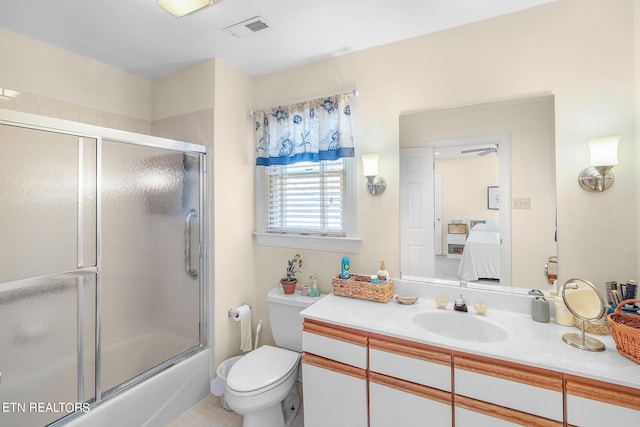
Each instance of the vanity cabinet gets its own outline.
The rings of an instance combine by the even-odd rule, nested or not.
[[[368,423],[367,360],[367,335],[358,331],[304,319],[303,328],[303,349],[302,366],[305,427],[324,427],[332,425],[350,427],[367,427]]]
[[[348,427],[428,426],[483,427],[525,426],[530,427],[572,426],[579,427],[614,425],[636,425],[640,417],[640,390],[507,361],[437,347],[430,345],[305,319],[303,329],[303,375],[305,427],[343,426]]]
[[[594,426],[600,427],[606,425],[637,425],[640,420],[640,390],[604,382],[567,375],[565,376],[566,390],[567,424],[571,426],[589,427]]]
[[[429,346],[382,336],[372,335],[369,339],[369,382],[370,404],[370,427],[385,427],[393,425],[410,426],[452,426],[451,354]]]
[[[481,414],[485,417],[496,418],[495,422],[486,425],[522,425],[533,426],[562,425],[564,420],[563,385],[562,373],[482,357],[455,355],[454,360],[455,414],[456,426],[478,426],[475,414]]]

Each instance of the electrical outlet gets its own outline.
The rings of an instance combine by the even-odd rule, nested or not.
[[[529,198],[513,198],[513,209],[531,209],[531,199]]]

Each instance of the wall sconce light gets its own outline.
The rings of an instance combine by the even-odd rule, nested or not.
[[[221,0],[157,0],[157,4],[164,9],[176,17],[181,17],[196,11],[207,6],[217,3],[217,2]]]
[[[579,182],[582,188],[588,191],[595,192],[601,192],[606,190],[613,185],[615,178],[611,170],[614,166],[618,164],[617,150],[620,136],[607,136],[605,137],[591,138],[587,140],[590,151],[590,167],[583,169],[579,176]]]
[[[361,156],[362,158],[364,175],[367,179],[367,186],[368,192],[372,195],[382,194],[386,188],[386,182],[383,177],[378,176],[378,162],[379,154],[365,154]]]

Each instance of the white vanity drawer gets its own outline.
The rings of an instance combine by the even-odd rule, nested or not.
[[[506,362],[500,362],[456,356],[454,362],[455,394],[460,395],[553,420],[562,422],[564,417],[563,404],[563,392],[562,375],[559,373]]]
[[[367,369],[367,336],[357,331],[324,323],[311,321],[305,319],[303,326],[303,352],[310,353],[345,364],[363,369]]]
[[[568,425],[585,427],[599,427],[609,425],[615,419],[615,425],[637,425],[640,415],[640,411],[611,404],[597,401],[567,394],[567,421]]]
[[[456,396],[455,409],[455,427],[514,427],[518,426],[537,427],[563,427],[563,421],[555,421],[518,411],[471,399],[464,397]]]
[[[640,396],[638,390],[613,384],[570,376],[566,376],[566,385],[567,425],[586,427],[609,425],[637,425],[640,420]]]
[[[447,243],[450,244],[459,244],[464,245],[466,241],[466,235],[464,234],[448,234],[447,237]]]
[[[370,412],[370,427],[382,427],[397,426],[408,427],[429,425],[434,426],[452,426],[451,394],[446,392],[377,374],[372,372],[370,376],[369,387]],[[428,414],[428,423],[426,423],[423,414]]]
[[[369,342],[369,371],[378,373],[449,392],[451,391],[451,355],[431,348],[421,344],[388,338],[370,337]]]

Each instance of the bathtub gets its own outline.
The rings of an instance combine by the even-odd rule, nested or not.
[[[151,327],[134,330],[125,323],[112,322],[102,327],[100,387],[104,394],[101,402],[91,407],[82,403],[86,398],[92,400],[95,393],[95,325],[92,319],[83,324],[81,347],[78,338],[78,311],[59,307],[75,307],[78,300],[76,278],[48,280],[42,285],[39,278],[21,288],[0,290],[0,370],[2,374],[0,385],[0,426],[29,427],[50,425],[57,426],[164,426],[204,398],[209,394],[211,349],[200,346],[199,341],[177,324],[163,329],[158,320]],[[78,397],[78,352],[82,363],[81,398]],[[85,292],[86,300],[95,300],[95,293]],[[121,328],[127,335],[114,333],[112,328]],[[148,373],[154,373],[148,379],[136,381]],[[184,357],[174,356],[190,348]],[[73,413],[74,409],[89,411],[84,413]],[[90,309],[87,318],[93,317]]]
[[[210,367],[211,351],[208,347],[175,364],[134,386],[105,400],[85,413],[78,413],[56,422],[53,426],[78,427],[164,427],[183,413],[208,396],[210,392]]]
[[[103,395],[103,401],[96,405],[76,403],[77,393],[77,367],[75,355],[67,349],[74,344],[75,334],[57,335],[51,333],[45,328],[38,329],[31,327],[30,331],[17,335],[3,336],[0,332],[0,343],[9,342],[13,344],[9,349],[0,353],[0,366],[6,368],[0,386],[0,426],[30,427],[47,425],[56,426],[120,426],[143,427],[164,426],[206,397],[210,390],[210,368],[211,350],[207,347],[198,348],[193,341],[159,328],[133,335],[103,349],[103,391],[124,382],[122,389],[109,396]],[[94,388],[93,352],[89,352],[85,359],[85,394],[92,397]],[[154,364],[162,365],[152,369],[153,375],[144,380],[130,384],[125,381],[137,376]],[[192,347],[192,350],[182,357],[171,358],[178,350]],[[65,416],[73,411],[73,405],[82,405],[81,412]],[[54,345],[55,336],[68,341]],[[5,328],[14,333],[13,328]],[[50,347],[50,351],[43,350]]]

